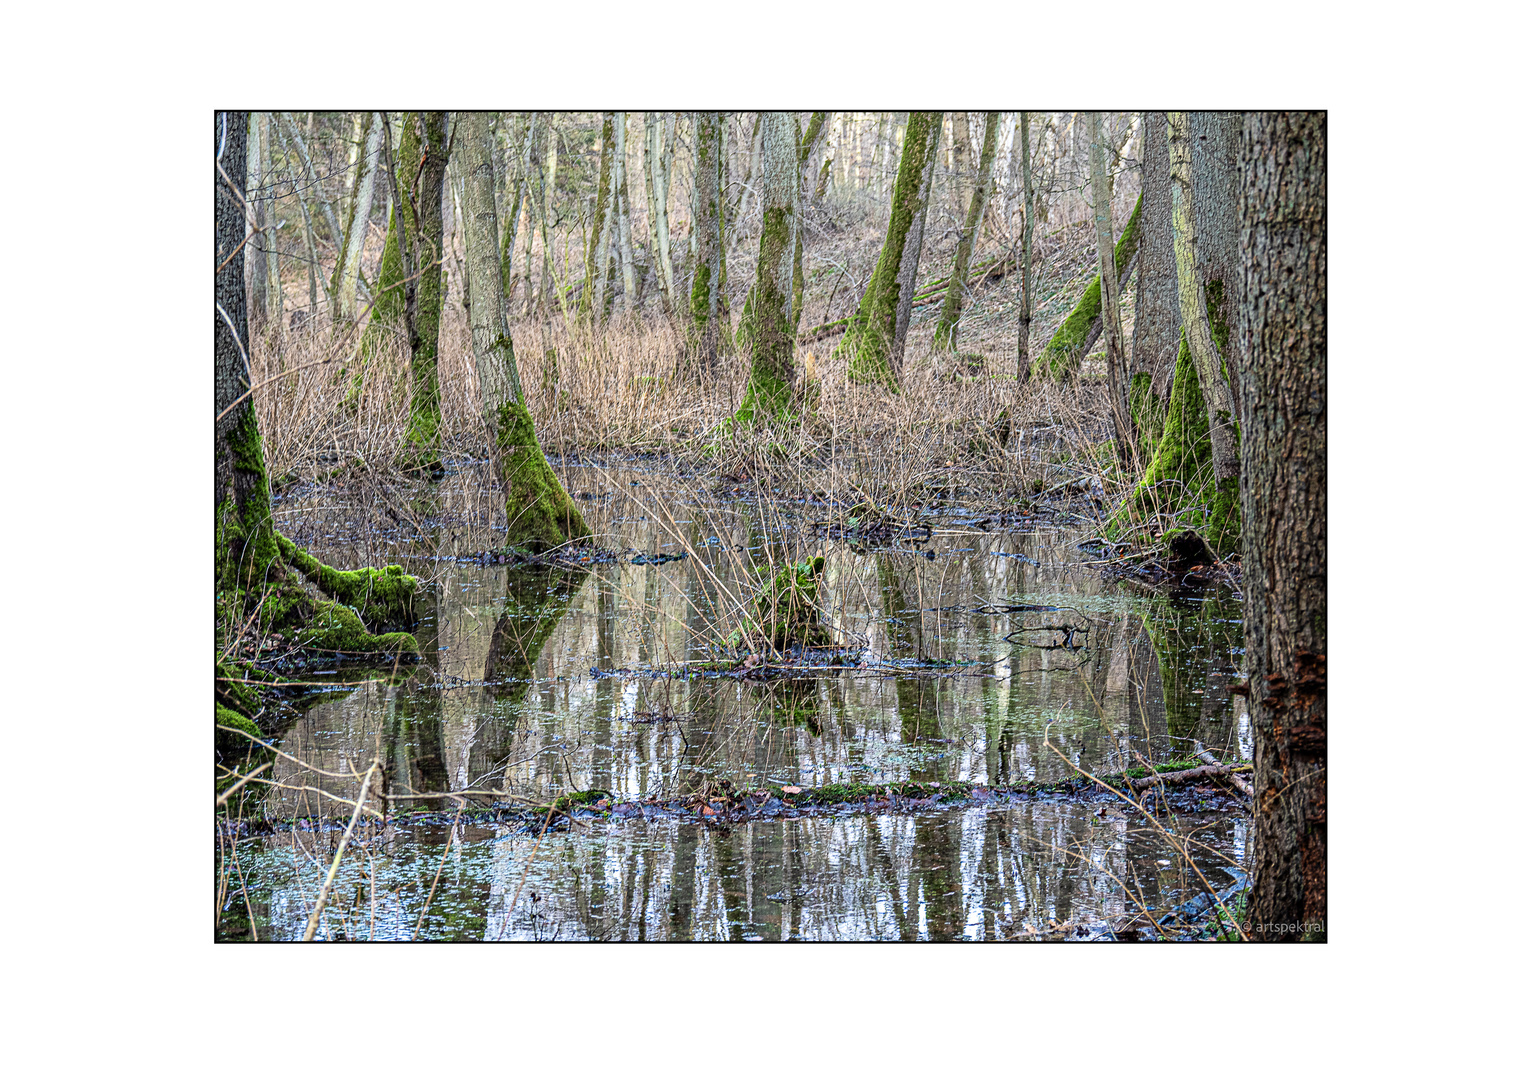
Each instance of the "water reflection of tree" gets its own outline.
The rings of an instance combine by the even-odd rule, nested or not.
[[[1159,676],[1167,739],[1157,752],[1178,755],[1190,752],[1190,741],[1197,739],[1220,751],[1234,747],[1236,725],[1228,685],[1234,676],[1241,633],[1240,605],[1221,590],[1198,601],[1187,599],[1156,606],[1142,615]]]

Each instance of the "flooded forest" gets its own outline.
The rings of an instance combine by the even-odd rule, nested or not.
[[[1325,942],[1325,114],[1205,112],[228,112],[215,112],[214,939],[219,942]]]

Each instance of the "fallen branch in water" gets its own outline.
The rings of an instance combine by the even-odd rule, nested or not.
[[[1221,762],[1198,741],[1194,739],[1194,757],[1211,766],[1222,766]],[[1230,777],[1231,783],[1245,796],[1250,800],[1254,795],[1253,788],[1243,777],[1232,770]]]
[[[1141,778],[1126,777],[1126,781],[1133,790],[1140,791],[1158,784],[1184,784],[1202,780],[1222,777],[1233,778],[1237,771],[1249,771],[1250,766],[1206,765],[1198,768],[1166,773],[1157,773]]]

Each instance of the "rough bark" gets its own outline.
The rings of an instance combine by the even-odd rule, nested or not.
[[[878,381],[896,390],[911,311],[916,273],[921,248],[942,121],[942,113],[911,113],[893,195],[886,237],[877,264],[857,312],[834,353],[848,356],[850,377],[860,381]]]
[[[1181,335],[1175,256],[1172,243],[1170,167],[1165,113],[1148,111],[1143,118],[1141,239],[1139,246],[1135,316],[1132,346],[1132,371],[1145,374],[1157,399],[1167,399]]]
[[[1209,322],[1206,268],[1199,258],[1193,175],[1193,161],[1187,113],[1167,113],[1172,174],[1174,252],[1177,266],[1178,296],[1186,337],[1209,415],[1209,432],[1216,480],[1222,482],[1238,480],[1240,468],[1234,425],[1235,417],[1222,356],[1215,343]],[[1229,306],[1222,302],[1221,310],[1229,314]]]
[[[754,325],[749,383],[745,397],[735,417],[738,424],[752,423],[766,416],[777,416],[787,411],[792,399],[794,376],[793,358],[796,320],[791,311],[794,303],[795,243],[798,233],[797,218],[801,187],[801,142],[798,116],[792,112],[767,112],[760,115],[760,173],[758,180],[762,224],[752,316]]]
[[[725,281],[724,234],[721,175],[723,113],[694,113],[696,157],[695,174],[695,209],[692,230],[695,241],[695,256],[690,299],[690,309],[695,345],[705,369],[714,370],[722,338],[719,299]]]
[[[503,306],[492,162],[485,115],[477,113],[463,114],[455,143],[463,180],[462,223],[467,252],[467,292],[473,351],[481,390],[482,417],[490,440],[489,453],[506,499],[509,545],[543,551],[588,534],[586,524],[547,463],[525,405]]]
[[[1255,742],[1254,881],[1246,919],[1251,935],[1262,940],[1326,940],[1326,204],[1326,133],[1323,113],[1250,113],[1241,134],[1240,248],[1244,258],[1241,281],[1245,443],[1241,486],[1244,527],[1246,659]]]
[[[271,134],[271,113],[260,113],[259,137],[266,178],[263,202],[267,209],[267,230],[262,236],[262,247],[265,253],[267,290],[266,299],[266,318],[278,336],[283,331],[284,295],[281,279],[280,254],[277,242],[279,221],[273,195],[275,178]]]
[[[955,261],[941,314],[934,331],[934,346],[953,350],[957,344],[958,327],[966,290],[965,286],[971,253],[979,233],[990,191],[999,121],[999,113],[989,111],[986,115],[986,128],[982,146],[975,187],[957,246]],[[956,126],[957,136],[961,129]]]
[[[1094,207],[1094,221],[1098,242],[1102,304],[1101,314],[1106,345],[1109,395],[1113,416],[1115,452],[1118,460],[1128,469],[1133,469],[1135,439],[1126,392],[1127,360],[1124,351],[1120,304],[1120,287],[1114,260],[1102,254],[1112,250],[1112,179],[1105,166],[1101,129],[1097,112],[1088,112],[1090,170]]]
[[[1241,114],[1229,112],[1192,112],[1188,116],[1193,178],[1193,219],[1196,238],[1196,252],[1206,290],[1220,291],[1230,333],[1223,355],[1225,379],[1236,419],[1242,415],[1240,389],[1240,339],[1239,326],[1241,277],[1238,204],[1238,161]]]

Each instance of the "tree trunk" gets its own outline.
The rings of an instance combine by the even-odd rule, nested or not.
[[[532,112],[527,119],[523,144],[520,154],[520,163],[514,183],[511,201],[503,227],[501,258],[502,265],[504,308],[506,314],[512,310],[512,297],[515,286],[515,277],[512,266],[513,249],[518,236],[519,225],[530,167],[531,147],[533,143],[538,114]],[[529,271],[528,258],[525,266],[527,275]]]
[[[597,319],[602,321],[606,314],[606,268],[609,258],[609,225],[612,196],[611,185],[614,150],[614,114],[607,111],[604,115],[601,137],[601,164],[594,213],[591,223],[590,240],[585,259],[585,281],[578,308],[580,315],[594,314]]]
[[[1025,380],[1030,376],[1029,339],[1033,312],[1031,286],[1032,240],[1034,216],[1034,188],[1031,168],[1030,147],[1029,116],[1028,112],[1020,112],[1021,166],[1024,206],[1022,227],[1021,256],[1022,293],[1019,322],[1018,357],[1018,373],[1020,380]]]
[[[970,155],[969,113],[962,111],[951,112],[951,186],[954,206],[956,211],[964,204],[963,189],[968,160]]]
[[[958,325],[963,305],[971,253],[979,234],[991,185],[991,179],[1000,115],[990,111],[986,116],[986,125],[975,188],[958,242],[954,267],[939,320],[934,331],[935,348],[954,349],[957,344]]]
[[[479,377],[483,419],[490,441],[489,452],[506,500],[509,544],[541,552],[589,534],[583,518],[550,468],[535,434],[532,420],[525,406],[510,336],[503,310],[493,172],[485,114],[463,113],[456,142],[463,180],[462,223],[467,251],[467,288],[473,352]]]
[[[1042,352],[1033,360],[1030,377],[1047,377],[1060,382],[1076,377],[1085,356],[1095,343],[1103,330],[1101,276],[1094,276],[1081,298]],[[1138,199],[1128,223],[1114,248],[1114,267],[1119,276],[1120,290],[1126,288],[1135,265],[1139,239],[1138,224],[1142,200]]]
[[[1124,352],[1120,304],[1120,289],[1114,260],[1105,254],[1113,249],[1112,230],[1112,179],[1105,168],[1101,129],[1097,112],[1088,112],[1090,168],[1102,290],[1102,319],[1106,344],[1109,394],[1113,415],[1116,458],[1127,471],[1134,468],[1134,435],[1126,392],[1126,375],[1127,359]]]
[[[248,349],[249,340],[244,258],[248,220],[245,198],[248,160],[248,114],[241,112],[217,112],[214,127],[215,169],[214,351],[216,578],[221,590],[247,589],[262,581],[279,556],[270,511],[269,492],[252,394]]]
[[[1186,337],[1208,411],[1210,440],[1216,481],[1238,481],[1240,469],[1234,426],[1235,416],[1220,351],[1216,348],[1211,327],[1203,267],[1199,261],[1194,202],[1193,165],[1187,113],[1167,113],[1172,172],[1174,252],[1177,266],[1178,296]]]
[[[793,397],[795,320],[792,313],[798,205],[801,187],[801,141],[798,117],[794,112],[768,112],[760,114],[760,168],[758,176],[762,224],[752,316],[755,328],[749,382],[745,398],[736,415],[737,424],[753,423],[765,415],[778,416],[787,410]]]
[[[850,377],[860,381],[878,381],[896,390],[908,327],[942,119],[942,113],[911,113],[893,195],[887,233],[876,266],[858,310],[834,354],[848,357]]]
[[[671,153],[667,150],[666,129],[672,122],[668,114],[648,112],[645,124],[645,162],[652,251],[663,310],[666,315],[672,315],[675,309],[673,275],[668,218],[669,185],[671,176]]]
[[[380,157],[382,126],[375,114],[369,114],[363,122],[365,130],[365,146],[363,158],[358,164],[356,191],[350,204],[342,258],[336,272],[334,291],[338,307],[338,326],[353,323],[357,317],[357,291],[364,245],[369,225],[378,162]]]
[[[1241,283],[1245,445],[1241,486],[1244,527],[1246,659],[1255,742],[1254,879],[1246,920],[1255,939],[1281,941],[1326,939],[1326,196],[1326,137],[1324,113],[1247,113],[1240,141],[1240,250],[1245,258]]]
[[[629,190],[626,163],[626,130],[629,113],[621,112],[615,115],[614,185],[618,196],[618,211],[616,217],[616,237],[618,241],[623,293],[623,308],[630,313],[637,310],[640,300],[632,239]]]
[[[438,452],[441,416],[437,366],[439,330],[445,297],[443,275],[444,231],[443,210],[448,154],[446,114],[442,112],[407,113],[400,149],[397,201],[403,221],[412,273],[419,275],[416,282],[405,288],[406,322],[409,328],[412,379],[408,444],[430,465]]]
[[[267,231],[263,234],[265,254],[267,265],[267,284],[266,317],[278,335],[283,331],[284,295],[281,281],[280,256],[277,241],[280,223],[273,195],[267,195],[265,202],[267,209]],[[259,135],[262,158],[267,179],[267,188],[273,190],[275,176],[272,152],[271,127],[271,114],[263,112],[260,116]]]
[[[1148,111],[1143,118],[1141,241],[1139,245],[1135,317],[1132,347],[1132,368],[1137,377],[1144,372],[1157,399],[1167,399],[1181,335],[1181,320],[1171,222],[1171,182],[1165,113]],[[1159,425],[1151,436],[1159,438]]]
[[[694,270],[690,298],[690,311],[694,329],[694,341],[706,370],[714,370],[721,338],[719,299],[725,276],[722,193],[721,128],[724,118],[721,113],[694,113],[696,155],[695,178],[695,212],[692,230],[696,242]]]
[[[1240,388],[1240,304],[1241,272],[1238,163],[1241,117],[1239,112],[1195,112],[1187,114],[1193,179],[1193,221],[1196,240],[1196,254],[1210,306],[1222,309],[1228,330],[1226,347],[1221,350],[1233,417],[1242,416]]]
[[[827,127],[828,113],[820,111],[812,113],[805,132],[800,138],[798,161],[800,189],[795,211],[792,217],[793,241],[792,302],[792,340],[798,332],[803,307],[806,282],[804,267],[804,230],[801,226],[801,218],[807,197],[810,179],[810,160]]]
[[[258,334],[266,324],[268,289],[266,256],[267,238],[265,231],[267,223],[266,200],[263,193],[266,179],[262,165],[262,141],[259,137],[260,113],[249,113],[249,122],[252,129],[247,140],[247,182],[249,193],[251,235],[248,242],[249,292],[248,316],[252,332]]]

